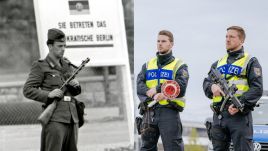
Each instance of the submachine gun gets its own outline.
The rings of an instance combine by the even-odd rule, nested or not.
[[[220,72],[216,69],[212,68],[210,72],[208,74],[214,83],[219,84],[219,85],[225,94],[224,99],[224,101],[223,101],[219,111],[214,111],[216,110],[212,107],[214,106],[212,103],[211,107],[214,112],[219,115],[223,110],[225,105],[229,99],[230,100],[231,100],[235,107],[239,109],[242,113],[244,109],[244,105],[242,104],[241,103],[238,98],[234,95],[237,90],[238,90],[235,84],[233,84],[230,86],[228,85],[228,81],[223,78]]]
[[[49,121],[50,120],[53,113],[56,108],[57,104],[57,100],[55,100],[50,104],[46,107],[46,108],[41,114],[38,118],[38,120],[42,125],[46,125]],[[78,73],[90,60],[91,59],[87,58],[86,59],[82,61],[82,63],[73,73],[62,85],[60,88],[62,90],[71,80],[75,78],[75,77]]]

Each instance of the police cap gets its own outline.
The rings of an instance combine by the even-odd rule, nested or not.
[[[65,42],[66,38],[65,39],[65,35],[61,30],[54,28],[50,29],[48,31],[47,38],[48,36],[47,44],[53,44],[55,41],[60,42]]]

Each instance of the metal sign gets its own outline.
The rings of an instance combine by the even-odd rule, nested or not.
[[[80,64],[82,58],[88,57],[92,58],[90,66],[100,66],[123,65],[128,64],[128,54],[126,40],[126,35],[124,22],[123,9],[121,0],[49,0],[34,0],[35,12],[37,26],[40,55],[42,59],[47,55],[48,51],[46,44],[48,28],[57,28],[63,31],[66,35],[66,45],[65,56],[76,65]]]

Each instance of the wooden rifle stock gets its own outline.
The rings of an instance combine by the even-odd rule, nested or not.
[[[55,100],[50,104],[48,105],[38,118],[38,120],[42,125],[46,125],[49,121],[51,118],[53,113],[56,108],[57,104],[57,100]],[[75,77],[82,68],[88,63],[90,59],[89,58],[85,58],[87,59],[83,60],[81,64],[73,73],[62,85],[60,88],[62,90],[71,80],[75,78]]]

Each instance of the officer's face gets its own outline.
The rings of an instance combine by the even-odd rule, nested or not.
[[[157,48],[160,54],[164,54],[170,51],[173,46],[173,42],[170,42],[169,37],[165,35],[158,35],[157,44]]]
[[[241,49],[242,45],[243,45],[243,41],[239,38],[238,34],[240,34],[235,30],[231,30],[233,29],[229,30],[228,29],[226,36],[226,49],[228,50],[235,51]]]
[[[63,57],[66,45],[66,42],[54,42],[54,44],[49,46],[51,54],[55,56],[53,57],[59,58],[59,59]]]

